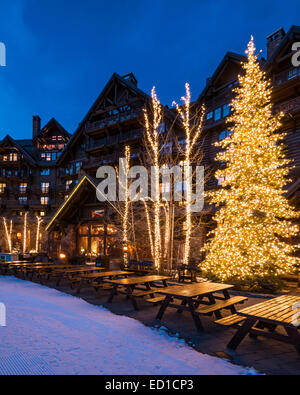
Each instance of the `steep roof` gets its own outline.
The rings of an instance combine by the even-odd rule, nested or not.
[[[52,118],[41,130],[37,136],[34,138],[37,139],[46,135],[54,128],[57,128],[62,134],[63,135],[69,138],[71,138],[72,135],[66,131],[60,123],[54,118]]]
[[[137,95],[142,97],[147,100],[151,97],[138,88],[136,84],[137,81],[133,74],[131,73],[123,77],[116,73],[114,73],[107,83],[102,91],[92,106],[87,113],[75,132],[66,146],[59,159],[57,164],[60,164],[64,159],[66,155],[70,149],[78,139],[81,135],[82,131],[82,128],[85,123],[90,117],[97,107],[105,97],[108,93],[112,85],[116,82],[118,82],[136,93]]]
[[[17,141],[19,140],[15,140],[9,135],[8,135],[1,141],[0,146],[6,146],[4,145],[8,143],[12,146],[18,149],[24,156],[27,160],[29,162],[33,165],[36,165],[36,161],[35,160],[32,156],[25,148],[26,144],[29,144],[29,140],[23,140]]]
[[[286,34],[282,41],[280,42],[267,61],[266,66],[266,67],[270,66],[279,55],[284,48],[292,41],[295,34],[299,34],[300,36],[300,26],[293,25]]]
[[[200,101],[207,93],[211,86],[215,85],[214,84],[223,73],[230,62],[235,62],[233,63],[239,64],[242,62],[246,61],[246,56],[232,52],[227,52],[226,54],[216,69],[212,77],[208,79],[207,85],[206,86],[200,95],[198,100]]]
[[[77,197],[80,193],[85,187],[86,185],[90,186],[96,190],[97,188],[97,184],[96,180],[88,175],[84,175],[81,179],[78,184],[73,190],[69,196],[61,205],[55,213],[48,224],[47,223],[46,229],[47,231],[51,231],[58,220],[64,217],[68,212],[70,210],[74,213],[74,209],[72,209],[72,203]],[[76,206],[79,207],[79,205]]]

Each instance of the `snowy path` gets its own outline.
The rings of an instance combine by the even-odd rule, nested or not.
[[[59,292],[51,289],[10,277],[0,277],[0,302],[5,303],[7,311],[7,327],[0,327],[0,374],[127,374],[247,374],[255,372],[231,364],[220,359],[198,353],[177,339],[169,337],[165,334],[146,327],[137,321],[126,317],[120,317],[100,307],[93,306],[80,299]]]

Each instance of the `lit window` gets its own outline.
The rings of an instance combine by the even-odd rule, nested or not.
[[[42,153],[41,155],[41,159],[45,161],[52,161],[52,157],[51,153]]]
[[[231,105],[227,104],[223,106],[223,118],[228,117],[230,114],[230,106]]]
[[[219,135],[219,141],[221,141],[227,138],[232,136],[233,134],[233,132],[231,131],[225,130],[227,131],[222,131]]]
[[[215,121],[217,121],[221,119],[222,115],[221,112],[222,114],[222,109],[221,107],[215,110]]]
[[[291,69],[290,69],[288,73],[288,80],[290,80],[299,76],[300,74],[300,67],[295,67]]]
[[[170,183],[162,183],[161,186],[161,193],[170,193],[171,191],[171,187]]]
[[[218,180],[218,185],[221,186],[223,185],[225,181],[229,181],[230,179],[230,177],[228,176],[224,177],[219,177]]]
[[[80,170],[82,166],[83,163],[80,161],[81,162],[76,162],[75,167],[75,173],[77,174]]]
[[[166,126],[164,121],[163,124],[162,122],[159,129],[161,134],[164,134],[166,131]]]
[[[66,183],[66,189],[67,191],[70,190],[70,187],[73,182],[73,180],[67,180]]]
[[[214,113],[212,110],[211,112],[207,113],[207,117],[206,115],[207,120],[209,120],[213,119]]]
[[[43,211],[40,212],[40,217],[45,217],[46,213]]]
[[[18,154],[16,153],[12,153],[10,154],[9,155],[9,161],[14,162],[18,161]]]
[[[176,183],[176,190],[180,192],[182,192],[186,191],[187,187],[187,186],[186,182],[179,182],[181,183]]]
[[[49,197],[41,197],[40,201],[41,203],[41,205],[48,205],[49,203]]]
[[[4,193],[5,192],[6,184],[4,183],[0,183],[0,193]]]
[[[26,183],[21,183],[19,186],[19,191],[22,193],[26,193],[28,184]]]
[[[41,185],[41,189],[42,193],[46,194],[49,193],[50,185],[50,183],[46,182],[42,182]]]
[[[93,218],[95,218],[104,217],[104,213],[105,213],[104,209],[100,209],[102,210],[96,210],[92,211],[91,216]]]
[[[50,176],[50,169],[43,169],[41,172],[41,176]]]
[[[19,203],[24,205],[25,204],[27,203],[27,197],[19,197]]]
[[[161,147],[163,151],[166,155],[166,153],[171,153],[173,144],[172,143],[168,143],[166,144],[165,144]]]

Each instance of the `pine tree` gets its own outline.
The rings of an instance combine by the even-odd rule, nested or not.
[[[285,156],[283,140],[286,134],[279,132],[282,114],[273,115],[271,99],[272,91],[271,84],[259,63],[252,36],[247,52],[248,59],[243,65],[244,73],[239,78],[239,87],[235,90],[236,96],[232,103],[232,115],[227,122],[233,126],[231,135],[216,145],[222,148],[215,160],[222,162],[226,167],[216,172],[217,179],[223,180],[221,189],[208,193],[210,203],[220,207],[214,218],[218,226],[212,231],[204,249],[208,253],[202,267],[211,278],[235,283],[262,284],[276,284],[282,274],[292,271],[293,265],[300,262],[293,254],[297,248],[290,243],[291,237],[298,234],[299,228],[292,221],[299,216],[289,204],[284,194],[284,188],[289,181],[287,177],[291,169],[290,162]]]

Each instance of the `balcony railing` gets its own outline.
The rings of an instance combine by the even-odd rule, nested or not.
[[[300,67],[294,67],[289,69],[275,75],[274,78],[274,85],[277,87],[296,78],[300,77]]]
[[[277,113],[282,112],[286,114],[289,113],[291,113],[297,110],[300,110],[300,97],[299,97],[292,99],[275,106],[275,112]]]
[[[86,132],[90,132],[102,129],[109,126],[113,125],[133,119],[137,118],[141,115],[141,111],[137,111],[131,110],[131,111],[114,115],[110,117],[97,122],[89,123],[86,124]]]

